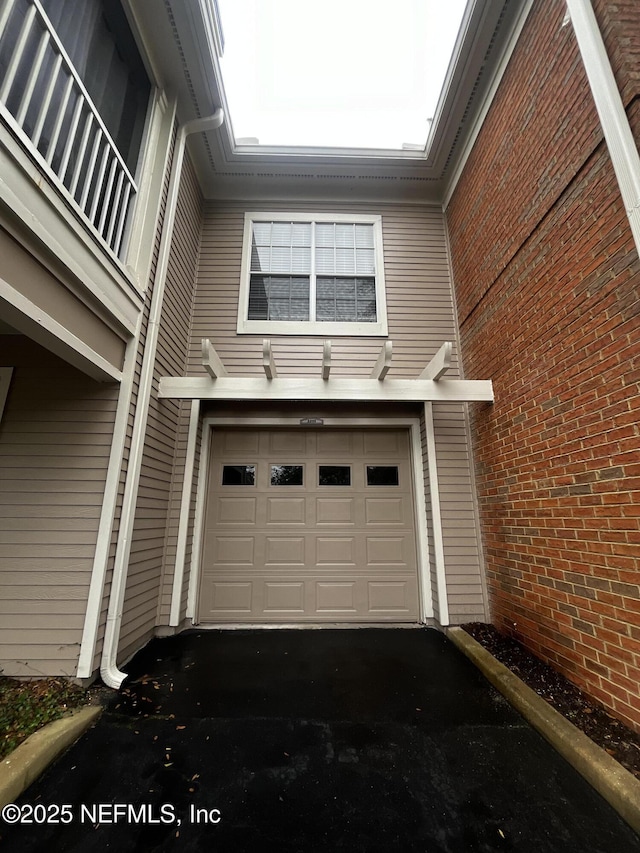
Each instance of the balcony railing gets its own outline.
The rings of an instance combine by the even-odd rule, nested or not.
[[[135,182],[89,95],[38,0],[0,0],[0,76],[0,109],[5,120],[23,135],[37,154],[40,166],[56,178],[90,224],[116,255],[120,257],[128,217],[137,191]]]

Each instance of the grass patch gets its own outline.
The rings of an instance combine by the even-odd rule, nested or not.
[[[4,757],[35,731],[50,722],[64,716],[66,712],[87,703],[87,691],[67,680],[60,678],[50,678],[21,681],[3,677],[0,680],[0,758]]]

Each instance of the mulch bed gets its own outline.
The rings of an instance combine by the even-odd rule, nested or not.
[[[640,736],[611,715],[602,707],[586,697],[584,693],[565,677],[527,651],[518,642],[499,632],[493,625],[480,623],[469,623],[461,627],[498,660],[510,669],[525,683],[640,780]]]

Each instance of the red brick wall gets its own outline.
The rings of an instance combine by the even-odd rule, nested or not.
[[[493,379],[496,403],[474,406],[472,413],[478,484],[493,621],[574,680],[626,722],[640,730],[640,265],[570,25],[560,26],[566,9],[562,0],[539,0],[534,7],[447,211],[466,377]],[[640,109],[629,101],[632,124],[639,125]]]

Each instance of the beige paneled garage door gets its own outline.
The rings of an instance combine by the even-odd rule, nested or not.
[[[205,516],[199,616],[202,622],[348,622],[415,621],[418,617],[416,549],[408,430],[350,430],[298,428],[253,430],[214,429]]]

